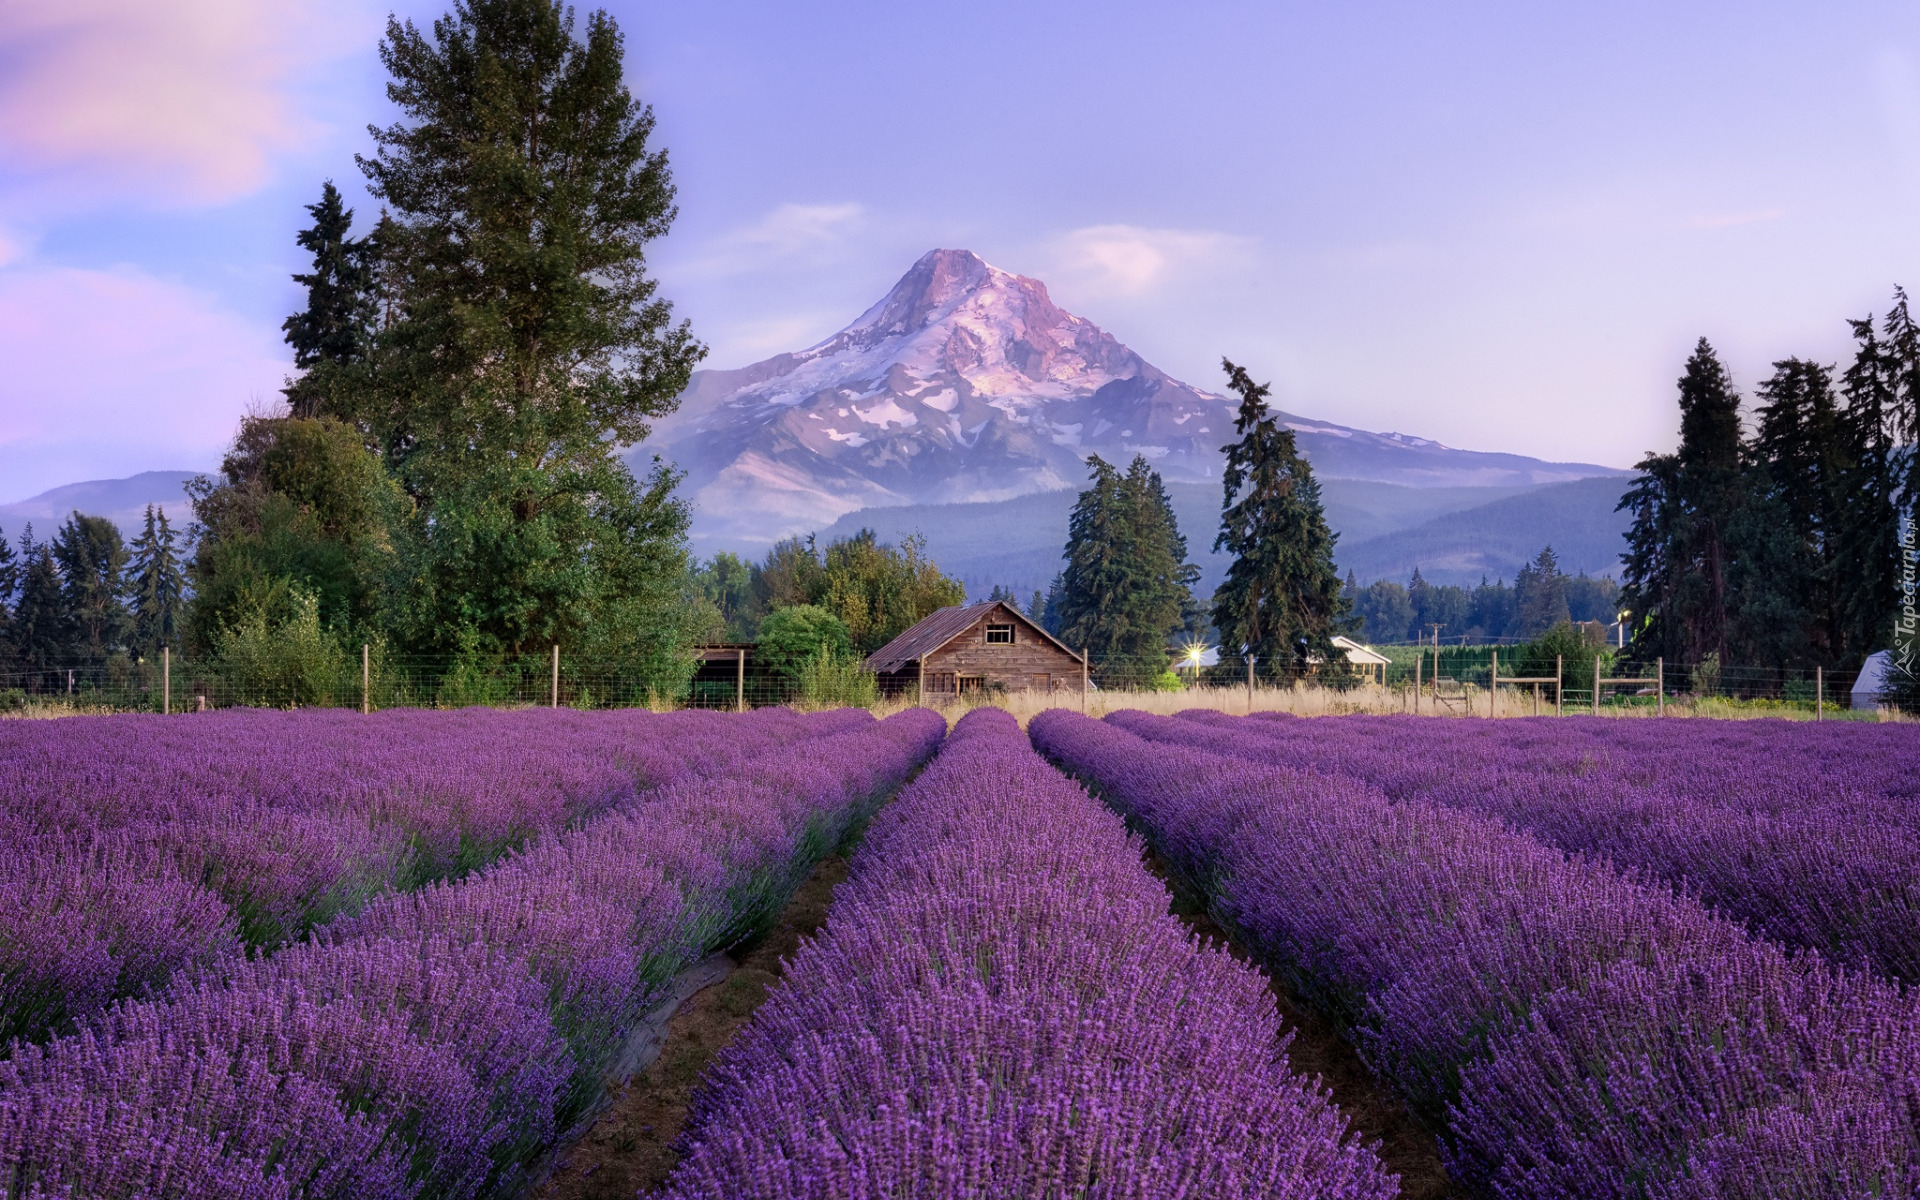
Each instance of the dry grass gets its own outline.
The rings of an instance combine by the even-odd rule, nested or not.
[[[1117,710],[1130,709],[1166,715],[1193,709],[1208,709],[1241,716],[1251,712],[1283,712],[1305,717],[1413,713],[1430,716],[1489,717],[1488,690],[1468,685],[1462,693],[1436,701],[1429,692],[1421,697],[1416,708],[1410,687],[1369,685],[1344,690],[1304,685],[1254,688],[1250,704],[1246,687],[1184,689],[1180,691],[1089,691],[1084,700],[1076,693],[1006,692],[930,705],[947,717],[950,725],[974,707],[995,706],[1011,712],[1023,725],[1040,711],[1065,707],[1097,717]],[[1812,708],[1771,702],[1669,696],[1664,710],[1667,717],[1813,720]],[[1537,705],[1531,689],[1501,688],[1497,716],[1505,718],[1554,715],[1550,694],[1543,694]],[[1829,706],[1825,718],[1889,722],[1910,720],[1888,709],[1860,712]],[[1602,716],[1626,718],[1656,717],[1652,702],[1640,706],[1602,706]],[[916,704],[911,694],[882,701],[873,708],[882,718]],[[1567,715],[1590,714],[1588,706],[1570,704],[1564,710]]]

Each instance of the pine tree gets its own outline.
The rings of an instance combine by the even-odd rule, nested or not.
[[[66,657],[71,636],[59,571],[47,542],[35,540],[30,522],[20,538],[20,586],[14,613],[14,643],[19,662],[30,673],[29,690],[44,690],[51,685],[53,672]]]
[[[374,285],[375,240],[349,238],[353,217],[331,180],[327,180],[319,202],[305,207],[315,223],[295,236],[298,244],[313,255],[313,270],[292,277],[308,291],[306,309],[287,318],[283,325],[286,341],[295,351],[295,366],[308,373],[285,389],[294,417],[319,416],[335,383],[331,371],[363,361],[369,351],[376,308]]]
[[[1747,519],[1737,521],[1741,534],[1728,540],[1735,566],[1728,595],[1734,660],[1762,659],[1778,666],[1836,666],[1836,631],[1841,622],[1836,584],[1842,567],[1837,553],[1850,499],[1843,488],[1853,465],[1848,459],[1847,434],[1827,367],[1802,359],[1788,359],[1774,363],[1774,373],[1759,389],[1758,427],[1748,451]],[[1741,644],[1754,630],[1763,628],[1769,650]],[[1784,613],[1798,614],[1798,628],[1783,631],[1777,622]]]
[[[1044,594],[1036,588],[1025,610],[1026,614],[1033,620],[1037,622],[1043,622],[1045,610],[1045,599]]]
[[[131,629],[131,617],[122,600],[127,552],[117,528],[106,518],[75,513],[58,529],[50,551],[61,572],[61,593],[72,656],[96,666],[124,644]]]
[[[1727,659],[1728,564],[1727,529],[1743,499],[1742,448],[1738,393],[1706,338],[1700,338],[1680,380],[1681,444],[1676,455],[1647,454],[1635,468],[1639,473],[1618,507],[1633,513],[1620,600],[1636,624],[1631,652],[1642,661],[1662,655],[1671,662],[1696,662],[1711,653]]]
[[[1196,576],[1184,559],[1184,545],[1160,480],[1143,458],[1137,456],[1124,476],[1096,455],[1089,458],[1093,485],[1079,496],[1070,520],[1059,606],[1063,641],[1084,649],[1104,678],[1116,684],[1141,686],[1168,669],[1168,637],[1181,628],[1192,602],[1186,581]]]
[[[0,530],[0,669],[10,669],[16,661],[14,618],[16,605],[15,594],[20,582],[20,563],[11,544],[5,540],[4,530]]]
[[[1244,369],[1223,359],[1231,389],[1242,397],[1235,425],[1241,440],[1227,447],[1221,527],[1213,548],[1234,555],[1225,580],[1213,597],[1212,622],[1225,651],[1251,653],[1271,671],[1297,657],[1299,644],[1328,662],[1336,661],[1330,639],[1346,615],[1333,558],[1335,536],[1328,528],[1311,468],[1298,452],[1293,431],[1280,426],[1266,408],[1267,386],[1255,384]]]
[[[133,542],[129,574],[133,621],[130,643],[135,651],[147,657],[157,657],[163,647],[178,649],[185,604],[185,577],[175,549],[175,537],[163,508],[148,505],[142,534]]]
[[[1847,502],[1841,507],[1842,523],[1834,532],[1836,621],[1834,653],[1847,666],[1857,665],[1866,655],[1888,645],[1896,596],[1898,464],[1893,422],[1898,401],[1893,382],[1893,363],[1876,335],[1872,317],[1849,322],[1857,344],[1854,360],[1842,377],[1841,389],[1846,399],[1843,428],[1848,465],[1839,487]]]
[[[1520,637],[1531,639],[1536,638],[1560,624],[1570,622],[1571,616],[1567,596],[1567,576],[1559,570],[1556,557],[1550,545],[1543,548],[1533,561],[1519,571],[1514,589]]]
[[[411,24],[391,20],[380,52],[402,121],[375,132],[377,154],[360,160],[374,195],[390,207],[379,235],[382,285],[397,313],[377,337],[371,368],[328,404],[363,428],[420,503],[402,574],[412,584],[397,608],[400,642],[414,649],[519,655],[561,640],[592,653],[655,664],[669,693],[691,668],[681,626],[687,508],[672,495],[677,476],[658,462],[644,485],[631,476],[617,450],[643,440],[653,418],[671,411],[703,351],[646,274],[644,246],[667,231],[675,212],[666,152],[649,147],[654,117],[625,87],[622,38],[611,17],[596,11],[576,34],[569,10],[548,0],[462,0],[425,35]]]

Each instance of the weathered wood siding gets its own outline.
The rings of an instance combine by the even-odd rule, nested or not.
[[[997,606],[983,614],[974,624],[925,659],[925,686],[928,694],[954,693],[964,680],[979,679],[984,685],[1013,691],[1038,690],[1078,690],[1081,683],[1081,665],[1078,659],[1036,633],[1020,618]],[[1012,625],[1014,644],[988,644],[986,637],[989,625]]]

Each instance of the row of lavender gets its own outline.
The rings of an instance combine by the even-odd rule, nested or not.
[[[644,801],[648,791],[679,777],[723,772],[749,754],[846,726],[851,717],[774,711],[731,722],[718,714],[468,712],[444,714],[403,712],[370,717],[321,711],[184,718],[121,717],[0,725],[0,885],[0,1058],[13,1038],[44,1041],[120,999],[162,987],[174,972],[250,948],[269,951],[363,905],[370,897],[462,875],[539,833],[562,830]]]
[[[1361,779],[1394,800],[1420,799],[1490,814],[1562,849],[1609,859],[1667,882],[1767,937],[1910,985],[1920,982],[1920,779],[1920,739],[1913,726],[1818,725],[1778,721],[1657,723],[1604,720],[1474,722],[1442,729],[1410,718],[1350,718],[1335,722],[1241,721],[1213,714],[1192,716],[1211,731],[1187,733],[1186,741],[1257,762],[1300,766]]]
[[[1451,1170],[1474,1190],[1501,1197],[1853,1197],[1910,1195],[1920,1183],[1920,999],[1868,974],[1835,970],[1815,954],[1793,955],[1663,887],[1647,887],[1602,862],[1568,856],[1485,815],[1410,797],[1397,803],[1344,776],[1254,763],[1185,746],[1206,728],[1194,722],[1130,714],[1099,722],[1056,710],[1031,722],[1035,743],[1140,823],[1175,866],[1295,992],[1346,1028],[1371,1065],[1440,1131]]]
[[[1316,1086],[1287,1071],[1274,1002],[1258,974],[1184,930],[1118,819],[1037,757],[1007,713],[979,709],[964,718],[933,765],[876,820],[818,938],[804,945],[786,969],[785,980],[716,1062],[698,1093],[668,1195],[679,1200],[928,1196],[1241,1197],[1391,1197],[1395,1184]]]
[[[865,713],[834,718],[841,728],[787,749],[764,741],[720,778],[683,778],[578,830],[544,834],[497,865],[465,878],[389,895],[268,958],[225,958],[182,975],[157,999],[123,1002],[46,1047],[22,1046],[0,1068],[0,1199],[70,1195],[110,1197],[467,1197],[512,1190],[540,1149],[586,1109],[631,1030],[682,966],[766,919],[814,860],[933,752],[945,730],[937,715],[917,710],[877,724]]]

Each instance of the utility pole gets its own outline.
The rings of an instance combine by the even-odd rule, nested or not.
[[[559,691],[560,653],[557,641],[552,648],[550,708],[557,710]]]

